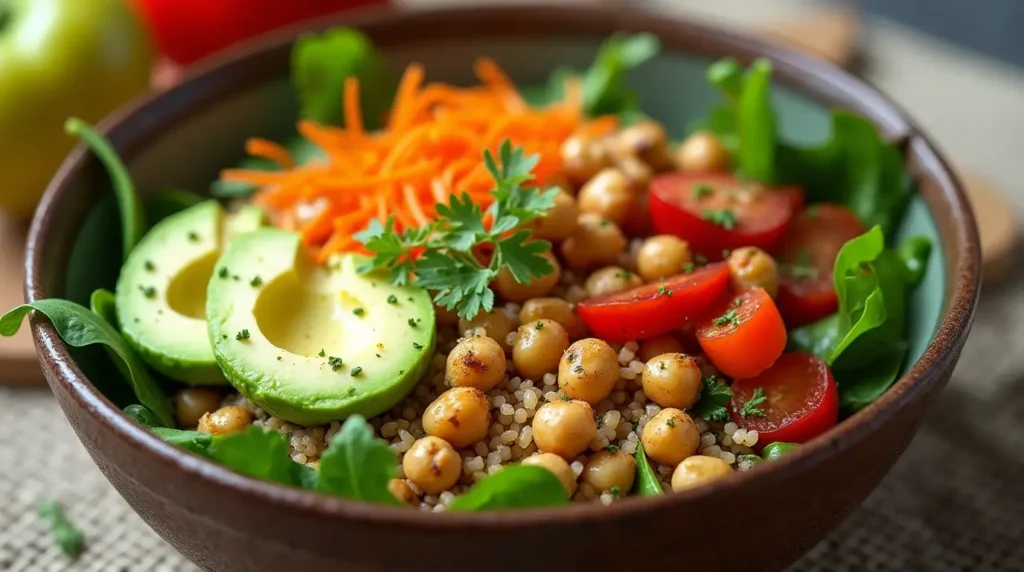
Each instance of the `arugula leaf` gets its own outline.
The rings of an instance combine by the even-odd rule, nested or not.
[[[67,519],[62,508],[56,500],[43,500],[37,506],[37,513],[49,526],[54,540],[65,554],[73,559],[77,557],[84,545],[84,538],[80,531]]]
[[[139,404],[132,404],[123,409],[126,415],[147,428],[162,427],[162,421],[150,410],[144,406]]]
[[[656,56],[660,50],[660,43],[655,35],[648,33],[642,33],[629,36],[619,34],[613,35],[604,41],[594,62],[583,76],[582,93],[584,112],[590,116],[609,114],[616,114],[629,110],[639,110],[639,105],[636,93],[623,85],[626,73]]]
[[[57,299],[46,299],[18,306],[0,317],[0,335],[10,337],[17,332],[24,317],[34,309],[46,316],[51,322],[64,342],[73,347],[81,347],[100,343],[110,349],[119,358],[128,374],[127,378],[140,402],[147,407],[168,427],[174,427],[174,417],[169,401],[143,364],[113,326],[93,312],[73,302]]]
[[[165,441],[173,445],[178,446],[195,453],[205,456],[210,456],[209,449],[214,440],[210,434],[191,430],[183,430],[158,426],[149,428],[153,433]]]
[[[569,502],[569,496],[558,478],[550,471],[541,467],[525,465],[515,465],[506,467],[499,472],[482,479],[468,492],[454,499],[448,508],[453,511],[468,511],[517,509],[563,505]]]
[[[637,495],[645,497],[664,495],[664,492],[656,473],[649,461],[643,448],[642,444],[638,443],[636,452],[634,456],[636,468],[636,476],[634,488]]]
[[[703,378],[703,389],[700,398],[691,411],[707,421],[726,421],[729,417],[728,404],[733,395],[729,386],[717,382],[717,377],[713,375]]]
[[[290,485],[298,484],[297,474],[299,465],[290,459],[287,439],[282,433],[256,426],[250,426],[244,431],[211,439],[206,451],[210,458],[242,474],[262,479]],[[174,439],[184,439],[189,437],[188,433],[195,432],[179,431]],[[159,428],[154,428],[154,432],[170,441],[168,437],[161,435]]]
[[[386,442],[375,437],[372,428],[362,416],[354,415],[346,420],[341,429],[331,440],[328,449],[321,457],[319,475],[316,490],[341,497],[383,504],[398,505],[399,501],[388,490],[388,482],[397,475],[397,458]]]

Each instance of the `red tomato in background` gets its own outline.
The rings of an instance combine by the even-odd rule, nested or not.
[[[837,310],[838,303],[833,280],[833,270],[836,257],[845,243],[863,233],[865,228],[853,213],[841,205],[823,203],[812,205],[794,218],[783,239],[776,256],[780,271],[779,293],[776,302],[787,325],[792,328],[813,322],[832,314]]]
[[[681,329],[691,320],[702,314],[708,306],[713,305],[726,294],[729,281],[728,267],[723,262],[697,269],[689,274],[682,274],[612,295],[582,301],[577,304],[576,311],[594,335],[612,343],[617,343],[648,338]]]
[[[787,332],[781,317],[770,296],[761,288],[742,293],[719,304],[710,315],[697,325],[696,332],[697,339],[705,354],[715,367],[728,376],[739,379],[756,376],[772,365],[783,351],[787,341]]]
[[[145,20],[152,36],[163,54],[176,63],[188,64],[229,46],[277,28],[342,10],[376,4],[386,4],[388,0],[130,0]]]
[[[756,182],[741,181],[729,174],[671,173],[656,177],[650,184],[650,210],[654,225],[659,233],[675,235],[689,242],[691,249],[713,260],[721,259],[723,250],[730,250],[746,246],[754,246],[770,252],[782,237],[793,214],[794,205],[803,204],[803,194],[796,188],[770,189]]]
[[[839,414],[839,401],[838,388],[828,367],[820,358],[808,353],[789,353],[781,355],[773,366],[756,377],[735,381],[731,386],[733,396],[731,401],[732,419],[738,425],[748,430],[757,430],[759,434],[758,442],[761,447],[773,442],[804,443],[836,425]],[[760,387],[766,400],[757,407],[764,415],[742,415],[743,407]]]

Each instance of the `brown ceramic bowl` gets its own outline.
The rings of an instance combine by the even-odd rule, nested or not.
[[[911,441],[924,413],[949,378],[967,336],[979,290],[979,251],[975,225],[964,193],[936,149],[900,111],[874,89],[836,69],[772,45],[682,21],[599,8],[483,8],[353,15],[343,21],[360,25],[399,65],[415,57],[440,79],[467,80],[472,58],[484,52],[499,59],[516,79],[539,81],[555,65],[588,63],[599,40],[614,32],[648,30],[660,36],[666,51],[638,81],[644,105],[676,131],[711,100],[701,72],[709,59],[730,54],[745,62],[764,55],[775,61],[783,123],[801,133],[822,132],[823,105],[845,107],[869,117],[888,134],[905,142],[907,166],[920,185],[919,214],[942,244],[933,257],[933,320],[919,333],[919,358],[896,385],[879,400],[785,459],[686,493],[626,501],[606,507],[595,504],[519,512],[435,515],[332,498],[244,477],[161,441],[125,415],[95,387],[105,382],[100,375],[85,376],[82,354],[73,355],[46,321],[36,316],[31,325],[47,380],[77,434],[104,474],[148,524],[190,559],[209,570],[427,570],[616,569],[773,570],[785,567],[819,541],[869,494]],[[173,185],[204,189],[218,169],[238,159],[245,136],[281,132],[295,117],[286,79],[293,31],[250,44],[202,68],[170,91],[142,99],[103,124],[142,189]],[[69,279],[69,259],[98,232],[109,248],[96,250],[86,261],[89,266],[118,265],[116,229],[88,217],[106,189],[99,164],[81,146],[71,154],[47,190],[29,236],[26,294],[29,300],[65,296],[80,300],[95,285]]]

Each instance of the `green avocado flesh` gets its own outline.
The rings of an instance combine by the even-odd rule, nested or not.
[[[425,289],[393,286],[384,275],[360,275],[356,270],[369,259],[353,255],[340,256],[321,268],[309,259],[297,233],[267,228],[246,234],[232,243],[216,263],[216,275],[209,285],[206,306],[209,334],[218,363],[232,385],[251,401],[274,416],[301,425],[322,424],[357,413],[369,417],[387,411],[407,395],[427,369],[435,347],[435,319],[433,305]],[[241,281],[219,276],[241,274]]]
[[[169,378],[193,385],[217,385],[227,382],[217,365],[208,337],[205,312],[207,285],[211,278],[216,260],[224,246],[238,235],[258,228],[263,223],[263,212],[249,205],[228,216],[217,201],[205,201],[169,216],[157,223],[134,248],[122,268],[116,288],[116,308],[119,327],[124,337],[151,367]]]

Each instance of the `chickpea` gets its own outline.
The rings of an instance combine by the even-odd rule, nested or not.
[[[485,391],[489,391],[501,382],[506,372],[506,358],[504,350],[496,341],[488,337],[474,337],[462,339],[447,356],[445,372],[445,378],[448,385],[452,387],[470,387]]]
[[[222,398],[221,392],[208,388],[190,387],[179,390],[173,397],[173,402],[176,420],[181,428],[192,428],[196,427],[201,417],[206,414],[219,408]]]
[[[643,390],[646,396],[662,407],[686,409],[692,406],[698,399],[703,384],[701,370],[693,358],[682,353],[666,353],[647,361],[642,377]]]
[[[647,281],[653,281],[682,273],[684,266],[692,260],[689,246],[687,242],[673,235],[656,235],[646,239],[641,246],[637,255],[637,265],[639,274]]]
[[[402,462],[403,470],[407,478],[420,489],[428,494],[438,494],[447,490],[456,484],[462,473],[462,462],[461,458],[452,445],[442,439],[435,436],[427,436],[417,440],[405,454]]]
[[[635,195],[647,189],[655,173],[648,164],[634,157],[626,157],[616,161],[616,167],[623,173],[628,187]]]
[[[622,268],[614,266],[609,266],[593,272],[587,279],[584,286],[590,297],[600,297],[628,290],[642,285],[643,281],[637,275]]]
[[[678,409],[665,408],[649,420],[642,431],[641,441],[645,451],[652,460],[664,465],[676,465],[696,452],[700,438],[694,422],[688,415]]]
[[[589,404],[583,401],[573,400],[571,401],[557,401],[546,403],[537,410],[532,425],[535,443],[542,451],[555,454],[567,459],[571,459],[587,450],[597,431],[593,410]]]
[[[583,482],[589,484],[597,491],[602,491],[618,490],[623,497],[630,491],[634,483],[635,471],[635,462],[633,456],[621,451],[611,452],[603,449],[591,456],[585,465],[581,477]]]
[[[496,341],[506,352],[509,348],[507,338],[512,326],[511,320],[502,310],[495,309],[490,312],[480,312],[471,320],[459,319],[459,332],[464,333],[467,331],[482,327],[485,331],[485,335]]]
[[[198,422],[197,430],[206,433],[216,436],[225,435],[243,431],[253,422],[253,415],[250,410],[240,406],[227,406],[202,415]]]
[[[679,492],[700,486],[727,475],[734,471],[729,464],[719,458],[701,455],[696,455],[683,460],[674,470],[671,480],[671,487],[674,492]]]
[[[555,197],[553,206],[544,216],[532,221],[532,231],[534,237],[555,242],[560,242],[570,235],[577,225],[577,219],[579,211],[575,197],[562,189]]]
[[[728,264],[732,289],[739,292],[762,288],[773,298],[778,294],[779,273],[775,260],[762,250],[755,247],[744,247],[732,251],[728,258]]]
[[[392,478],[388,484],[389,492],[404,505],[415,506],[419,505],[419,497],[411,488],[405,480],[396,478]]]
[[[646,363],[658,355],[669,353],[681,353],[683,350],[683,346],[678,339],[670,335],[660,335],[641,341],[637,354],[640,360]]]
[[[621,170],[613,167],[609,167],[601,171],[581,187],[578,197],[578,204],[581,212],[597,214],[616,223],[621,223],[629,212],[634,196],[627,179]]]
[[[466,447],[482,440],[486,437],[491,420],[490,408],[486,397],[481,390],[470,387],[455,387],[444,392],[425,409],[422,418],[423,429],[429,435],[441,438],[458,448]]]
[[[683,171],[702,172],[723,172],[729,170],[731,162],[729,154],[722,143],[713,133],[701,131],[693,134],[685,140],[675,153],[675,161],[678,168]]]
[[[558,368],[560,358],[569,345],[569,337],[567,332],[559,323],[549,319],[544,319],[525,323],[520,327],[513,348],[513,362],[517,372],[525,378],[539,380],[547,373],[555,372]]]
[[[625,237],[617,224],[610,220],[591,213],[583,213],[578,218],[578,225],[572,234],[563,241],[560,246],[563,259],[570,268],[582,269],[614,263],[619,255],[625,249],[627,242]]]
[[[522,306],[519,316],[520,323],[524,324],[546,319],[559,323],[566,331],[572,340],[583,338],[588,334],[587,329],[581,318],[577,315],[568,302],[560,298],[549,297],[545,298],[535,298],[528,301]]]
[[[567,492],[571,496],[575,491],[577,486],[576,477],[567,461],[558,455],[551,453],[538,453],[526,458],[521,461],[522,465],[543,467],[553,473],[559,480]]]
[[[673,168],[673,161],[669,151],[667,133],[661,125],[653,121],[641,121],[623,129],[616,135],[614,148],[615,154],[635,157],[659,172]]]
[[[608,148],[604,141],[588,134],[578,133],[570,136],[561,145],[561,157],[563,165],[563,171],[570,182],[576,185],[581,185],[590,179],[598,172],[611,163],[611,159]]]
[[[594,338],[587,338],[576,342],[570,346],[563,355],[558,367],[558,385],[566,395],[589,403],[593,405],[608,397],[619,378],[620,371],[617,354],[605,341]]]
[[[561,278],[561,270],[559,262],[550,251],[541,255],[553,265],[554,271],[541,277],[535,279],[525,284],[519,283],[514,277],[507,267],[500,270],[494,281],[494,288],[501,297],[508,301],[521,302],[548,294]]]

